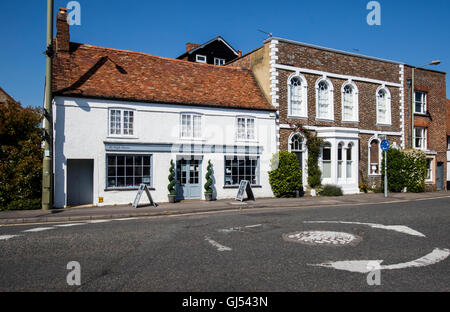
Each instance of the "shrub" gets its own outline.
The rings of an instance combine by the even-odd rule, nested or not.
[[[387,153],[387,166],[388,188],[390,192],[401,192],[405,187],[408,192],[414,192],[416,193],[425,191],[426,167],[426,156],[424,152],[417,150],[410,150],[402,151],[395,149],[390,149]],[[383,152],[382,175],[382,186],[384,189],[384,154]]]
[[[322,188],[324,189],[318,193],[322,196],[343,196],[343,192],[341,188],[341,187],[333,185],[326,185]]]
[[[7,205],[6,210],[39,210],[42,208],[41,205],[41,199],[19,199],[11,202]]]
[[[206,177],[206,182],[204,186],[206,195],[207,194],[211,194],[213,193],[213,189],[212,187],[213,183],[212,176],[212,167],[211,160],[209,160],[208,163]]]
[[[170,173],[168,177],[169,181],[168,190],[170,195],[177,195],[175,187],[176,183],[175,177],[175,173],[173,160],[171,160],[171,165],[169,171]]]
[[[295,154],[284,151],[280,151],[274,155],[271,161],[272,170],[269,174],[269,180],[272,190],[274,194],[277,198],[287,198],[296,196],[296,192],[302,190],[302,173],[297,158]]]

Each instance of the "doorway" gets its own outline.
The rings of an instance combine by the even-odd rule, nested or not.
[[[202,160],[193,158],[187,159],[184,158],[177,161],[177,199],[182,200],[201,199],[201,172]]]
[[[94,160],[90,159],[84,160],[78,160],[69,159],[67,162],[67,206],[77,206],[82,205],[93,204],[93,180]]]
[[[437,165],[436,183],[437,190],[443,190],[444,188],[444,163],[442,162],[438,162]]]

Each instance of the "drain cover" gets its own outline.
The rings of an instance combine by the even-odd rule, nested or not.
[[[305,232],[296,232],[287,234],[283,234],[283,239],[290,242],[300,243],[309,245],[320,246],[337,246],[356,245],[363,239],[356,235],[348,233],[341,232],[323,231],[307,231]]]

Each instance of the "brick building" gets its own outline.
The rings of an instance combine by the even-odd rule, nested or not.
[[[450,144],[450,99],[447,99],[447,190],[449,190],[450,188]]]
[[[304,186],[307,178],[305,137],[293,133],[291,123],[296,123],[315,132],[326,141],[321,153],[320,164],[323,175],[323,184],[334,184],[342,186],[345,193],[359,193],[359,182],[367,180],[370,185],[381,184],[381,155],[380,142],[385,138],[389,140],[392,146],[399,148],[407,148],[411,142],[409,131],[409,91],[407,83],[412,68],[404,63],[361,55],[278,38],[268,38],[263,46],[233,61],[228,65],[251,69],[268,100],[277,108],[277,145],[280,149],[296,153],[303,170]],[[416,70],[416,90],[424,92],[427,103],[424,111],[415,113],[413,142],[417,142],[416,147],[424,150],[430,159],[427,183],[429,190],[442,185],[437,185],[440,172],[445,172],[445,166],[442,162],[445,158],[445,73],[428,70]]]

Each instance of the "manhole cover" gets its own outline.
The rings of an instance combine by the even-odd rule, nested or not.
[[[356,245],[363,239],[356,235],[348,233],[341,232],[323,231],[307,231],[305,232],[296,232],[287,234],[283,234],[283,239],[290,242],[300,243],[309,245],[322,246],[337,246]]]

